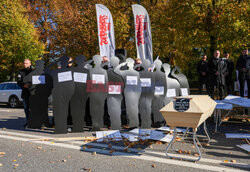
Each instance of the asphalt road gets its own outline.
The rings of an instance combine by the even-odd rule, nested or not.
[[[240,139],[226,139],[224,133],[228,132],[233,133],[239,132],[244,133],[249,132],[249,123],[223,123],[220,127],[218,133],[214,133],[214,125],[212,121],[208,121],[208,127],[212,139],[209,146],[205,144],[202,153],[202,159],[197,163],[166,158],[165,151],[167,144],[136,145],[126,151],[123,142],[112,143],[73,141],[63,141],[59,142],[47,141],[38,141],[42,138],[73,137],[92,136],[96,133],[87,130],[83,133],[70,133],[57,135],[53,134],[53,129],[35,130],[25,130],[23,126],[25,122],[23,110],[21,108],[17,109],[11,109],[4,106],[0,106],[0,153],[0,171],[91,171],[166,171],[188,171],[192,172],[205,171],[250,171],[250,158],[248,153],[235,145],[246,143]],[[174,149],[177,150],[191,150],[193,155],[196,152],[191,143],[185,141],[175,142]],[[204,134],[201,128],[198,134],[200,140],[205,139]],[[184,156],[182,153],[176,155]],[[172,153],[176,153],[174,150]]]

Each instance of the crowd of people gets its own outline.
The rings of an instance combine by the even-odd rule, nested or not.
[[[220,51],[215,49],[213,57],[209,60],[207,60],[207,56],[203,55],[201,60],[197,63],[197,70],[199,78],[199,94],[202,94],[202,89],[205,84],[207,93],[211,98],[215,99],[215,87],[217,91],[216,97],[222,100],[226,95],[233,94],[234,89],[234,85],[233,74],[235,68],[234,61],[230,57],[229,52],[224,52],[222,57],[220,59]],[[248,55],[248,50],[244,49],[241,54],[237,60],[236,65],[236,71],[237,79],[239,82],[239,95],[244,98],[245,82],[247,82],[248,92],[248,99],[250,96],[250,88],[249,90],[250,82],[250,58]]]

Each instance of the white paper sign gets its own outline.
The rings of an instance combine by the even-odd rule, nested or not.
[[[181,95],[184,96],[188,96],[188,89],[186,88],[181,88]]]
[[[151,87],[151,78],[140,78],[141,83],[141,87]]]
[[[109,94],[121,94],[121,85],[109,85]]]
[[[127,76],[127,85],[137,85],[138,84],[137,77],[138,76]]]
[[[63,82],[72,80],[72,72],[70,71],[66,71],[68,72],[64,72],[58,73],[58,82]]]
[[[43,75],[39,75],[35,76],[32,76],[32,83],[33,85],[40,84],[45,84],[45,76]]]
[[[74,80],[75,82],[86,83],[87,81],[87,74],[85,73],[74,72]]]
[[[176,97],[176,90],[174,89],[167,89],[167,97]]]
[[[120,131],[118,130],[112,130],[110,131],[100,131],[96,132],[96,138],[98,138],[97,142],[100,142],[104,140],[103,138],[113,139],[113,140],[117,141],[122,140]]]
[[[164,87],[155,87],[155,95],[164,95]]]
[[[92,83],[95,84],[105,84],[105,76],[102,74],[92,74]]]

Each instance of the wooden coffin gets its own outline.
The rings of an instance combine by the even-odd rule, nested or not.
[[[172,101],[160,110],[167,124],[168,125],[172,128],[177,127],[187,127],[194,128],[194,129],[198,127],[210,116],[211,116],[216,106],[216,102],[213,100],[207,95],[190,95],[188,96],[184,96],[178,97]],[[185,98],[189,99],[189,107],[186,111],[182,112],[177,111],[175,106],[174,108],[177,99],[181,100],[180,99],[180,98]]]

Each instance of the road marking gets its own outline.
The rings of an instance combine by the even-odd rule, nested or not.
[[[163,158],[153,157],[155,156],[141,155],[128,153],[122,152],[116,152],[118,151],[114,152],[113,151],[112,155],[122,157],[120,156],[128,158],[137,159],[156,162],[160,162],[161,163],[174,165],[187,167],[194,168],[202,169],[206,170],[208,169],[212,171],[227,171],[231,172],[239,171],[243,171],[234,169],[220,167],[208,165],[206,165],[194,163],[182,161],[174,160]],[[57,143],[51,144],[50,142],[44,141],[30,141],[30,139],[17,137],[15,136],[0,135],[0,138],[23,141],[47,145],[60,147],[65,148],[73,149],[77,150],[81,150],[83,149],[79,146],[72,145],[61,143]],[[110,150],[105,150],[94,148],[89,148],[85,149],[84,150],[84,151],[100,153],[101,154],[106,154],[111,155],[109,151]]]
[[[20,136],[35,138],[43,139],[44,138],[48,138],[53,139],[53,137],[47,137],[28,134],[12,132],[4,131],[0,131],[0,133],[5,134]],[[159,155],[164,157],[165,158],[166,158],[166,154],[161,152],[157,152],[148,150],[140,150],[133,148],[129,148],[128,150],[134,153],[145,153]],[[75,143],[81,145],[95,146],[97,147],[108,148],[108,146],[107,144],[97,143],[86,143],[78,141],[71,141],[71,143]],[[222,160],[218,160],[205,158],[200,158],[202,159],[198,162],[201,162],[209,163],[220,164],[224,162]],[[125,147],[117,146],[113,146],[112,144],[112,148],[118,150],[123,151]],[[184,155],[178,155],[179,157],[184,158],[190,158],[190,156]],[[168,154],[173,156],[175,154]],[[244,165],[248,165],[246,164],[241,164]],[[194,156],[193,158],[195,158]]]
[[[207,169],[215,171],[237,171],[236,169],[232,169],[215,166],[208,165],[188,162],[184,161],[180,161],[176,160],[168,159],[164,156],[164,158],[160,157],[156,157],[151,155],[146,155],[143,153],[148,153],[161,155],[166,155],[163,153],[151,151],[145,150],[147,151],[140,151],[136,149],[132,148],[128,149],[134,152],[132,153],[128,153],[116,151],[111,154],[118,157],[118,155],[123,157],[139,159],[143,160],[152,161],[169,164],[202,169]],[[101,147],[106,148],[108,148],[108,145],[95,143],[85,143],[77,141],[72,142],[70,143],[74,143],[81,144],[76,146],[76,145],[61,143],[57,143],[46,141],[38,141],[30,140],[30,138],[53,138],[51,137],[46,137],[28,134],[12,132],[4,131],[0,131],[0,133],[5,134],[9,134],[7,135],[0,135],[0,139],[1,138],[16,140],[27,142],[29,142],[53,146],[78,150],[82,150],[81,145],[89,145]],[[89,152],[96,152],[102,154],[106,154],[110,155],[109,150],[105,150],[97,148],[87,148],[83,150]],[[230,163],[227,163],[223,165],[240,167],[249,169],[250,165],[241,163],[234,164]],[[209,159],[201,158],[204,160],[200,162],[214,163],[217,164],[222,164],[224,163],[222,161],[218,160]],[[124,149],[124,147],[116,146],[112,146],[113,149],[122,150]],[[8,136],[10,135],[17,135],[15,136]],[[134,153],[141,153],[139,154],[132,154]],[[25,137],[31,137],[29,138],[23,138]],[[22,136],[20,137],[15,137],[17,136]]]

